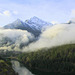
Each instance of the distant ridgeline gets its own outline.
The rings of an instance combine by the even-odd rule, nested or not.
[[[55,72],[64,73],[71,73],[71,74],[75,72],[75,44],[68,44],[70,45],[65,45],[57,47],[51,48],[52,49],[47,49],[47,48],[33,52],[27,53],[23,53],[18,56],[19,61],[20,61],[27,66],[32,69],[34,69],[45,72],[53,72],[57,73]]]

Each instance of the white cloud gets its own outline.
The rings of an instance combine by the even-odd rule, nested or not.
[[[40,35],[39,40],[37,40],[37,41],[32,43],[28,46],[24,48],[24,51],[29,51],[27,50],[31,51],[38,50],[44,48],[51,48],[55,46],[58,46],[67,44],[71,44],[75,43],[75,24],[56,24],[58,25],[54,25],[54,26],[47,29]]]
[[[34,40],[34,36],[30,33],[25,30],[13,29],[0,29],[0,49],[5,49],[12,50],[12,45],[13,47],[14,45],[14,49],[13,50],[21,50],[19,49],[21,44],[27,45],[25,44],[27,44],[31,41]],[[7,42],[5,45],[4,42]],[[11,36],[11,34],[12,34],[12,35]]]
[[[7,10],[3,12],[3,15],[10,16],[11,16],[11,12],[8,10]]]
[[[57,21],[53,21],[50,23],[54,24],[58,24],[58,22]]]
[[[1,13],[0,11],[0,16],[11,16],[11,12],[8,10],[6,10]]]
[[[12,11],[6,10],[1,13],[0,14],[1,16],[5,16],[9,17],[13,15],[13,14],[16,15],[18,14],[18,11]]]

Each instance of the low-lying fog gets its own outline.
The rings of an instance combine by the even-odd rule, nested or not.
[[[32,51],[40,49],[45,47],[50,48],[54,46],[57,46],[65,44],[70,44],[75,43],[75,23],[70,23],[72,24],[61,24],[53,25],[52,27],[48,27],[45,31],[42,31],[41,35],[40,35],[38,40],[29,44],[30,45],[27,45],[29,42],[34,40],[35,38],[33,35],[25,30],[11,29],[0,29],[0,49],[16,50],[27,51]],[[22,45],[22,49],[21,47]]]
[[[12,63],[12,67],[15,71],[17,73],[20,75],[33,75],[28,69],[22,66],[21,65],[18,61],[12,60],[11,63]]]

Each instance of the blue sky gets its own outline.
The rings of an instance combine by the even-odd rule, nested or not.
[[[70,19],[75,17],[75,0],[0,0],[0,26],[2,26],[12,22],[19,18],[20,19],[24,21],[27,19],[32,18],[30,17],[36,16],[41,19],[46,21],[54,23],[55,22],[62,23],[66,22]]]

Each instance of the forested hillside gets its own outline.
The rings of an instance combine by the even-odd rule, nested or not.
[[[50,48],[46,49],[48,48],[43,49],[33,52],[28,53],[27,51],[27,53],[23,53],[18,56],[19,60],[27,66],[32,69],[34,69],[47,72],[54,72],[67,73],[71,73],[75,72],[75,44],[68,44],[70,45],[65,45],[56,47],[49,49]]]
[[[3,59],[0,57],[0,75],[19,75],[16,73],[15,72],[12,68],[11,62],[9,61],[7,61]]]

